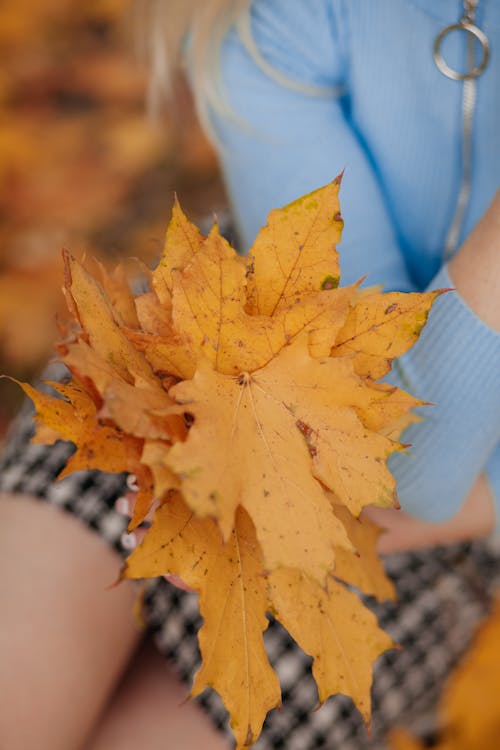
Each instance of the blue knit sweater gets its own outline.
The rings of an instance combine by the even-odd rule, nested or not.
[[[314,96],[285,86],[261,70],[233,30],[222,49],[222,69],[229,102],[237,117],[212,113],[231,204],[244,242],[249,247],[271,208],[282,205],[327,182],[345,168],[340,200],[346,225],[340,249],[343,283],[349,284],[368,273],[368,283],[382,283],[385,288],[407,291],[452,287],[443,258],[444,241],[454,213],[461,176],[461,84],[443,77],[432,59],[433,40],[442,28],[462,16],[461,0],[254,0],[252,7],[252,33],[263,59],[294,82],[330,88],[328,96]],[[425,419],[405,432],[405,441],[413,444],[408,457],[399,453],[390,459],[403,508],[430,521],[448,518],[459,509],[476,477],[485,470],[500,505],[500,336],[478,319],[455,291],[439,297],[418,344],[399,361],[413,394],[436,405],[424,409]],[[461,239],[468,235],[500,185],[500,0],[480,0],[476,21],[490,39],[491,64],[478,81],[473,133],[473,185]],[[457,33],[448,37],[443,49],[447,62],[463,69],[465,57],[464,35]],[[391,381],[404,387],[394,370]]]

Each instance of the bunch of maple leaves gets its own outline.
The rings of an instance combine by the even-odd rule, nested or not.
[[[421,401],[379,380],[390,370],[392,360],[414,344],[438,293],[418,294],[362,292],[357,285],[338,288],[340,273],[336,248],[342,228],[336,181],[270,214],[247,259],[237,255],[215,227],[205,239],[175,204],[162,258],[154,271],[143,270],[149,290],[134,297],[119,268],[111,275],[98,266],[94,275],[67,255],[65,291],[75,324],[57,350],[72,375],[71,383],[52,383],[60,399],[22,385],[37,407],[38,441],[71,440],[77,448],[60,476],[82,469],[135,473],[139,489],[130,531],[154,510],[153,523],[140,546],[128,558],[122,575],[130,579],[175,574],[198,593],[203,625],[198,635],[203,664],[193,681],[192,696],[211,686],[220,694],[228,710],[238,749],[257,740],[267,712],[281,703],[279,683],[265,652],[263,636],[271,612],[310,657],[321,703],[337,691],[351,696],[368,723],[373,661],[393,644],[349,585],[381,599],[395,596],[374,550],[379,530],[358,518],[365,505],[394,506],[395,482],[387,467],[387,457],[405,447],[397,439]]]

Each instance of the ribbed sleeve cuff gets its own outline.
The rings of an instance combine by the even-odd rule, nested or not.
[[[389,465],[397,480],[398,496],[403,508],[413,515],[432,521],[440,521],[450,517],[458,510],[478,474],[482,471],[500,439],[500,335],[481,321],[454,290],[439,297],[416,345],[402,357],[388,378],[390,382],[435,405],[422,408],[424,422],[410,427],[405,433],[404,441],[412,444],[408,456],[396,453],[390,460]],[[430,289],[453,287],[446,266],[433,279]]]

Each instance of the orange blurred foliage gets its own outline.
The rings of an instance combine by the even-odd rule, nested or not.
[[[50,355],[55,333],[55,313],[62,310],[60,248],[115,258],[123,254],[152,259],[159,254],[175,188],[195,218],[225,205],[214,155],[198,127],[186,86],[180,81],[174,112],[167,113],[158,124],[149,123],[145,110],[147,72],[134,57],[128,0],[91,0],[77,5],[70,0],[3,0],[0,13],[0,371],[25,378],[34,375]],[[0,385],[0,437],[18,401],[4,381]]]
[[[500,651],[498,646],[500,634],[500,593],[497,593],[491,614],[483,620],[462,660],[449,677],[443,691],[437,711],[439,729],[436,740],[431,746],[436,750],[497,750],[500,744]],[[395,729],[389,737],[389,750],[424,750],[430,745],[422,743],[403,729]]]

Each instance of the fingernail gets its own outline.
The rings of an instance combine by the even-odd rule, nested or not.
[[[115,510],[120,514],[126,516],[130,516],[130,511],[129,502],[126,497],[123,496],[118,498],[115,502]]]
[[[135,474],[130,474],[127,476],[126,483],[128,488],[132,491],[138,491],[139,487],[137,482],[137,478]]]
[[[135,533],[133,532],[130,533],[124,532],[121,537],[120,542],[123,548],[127,550],[133,550],[136,546],[137,542]]]

